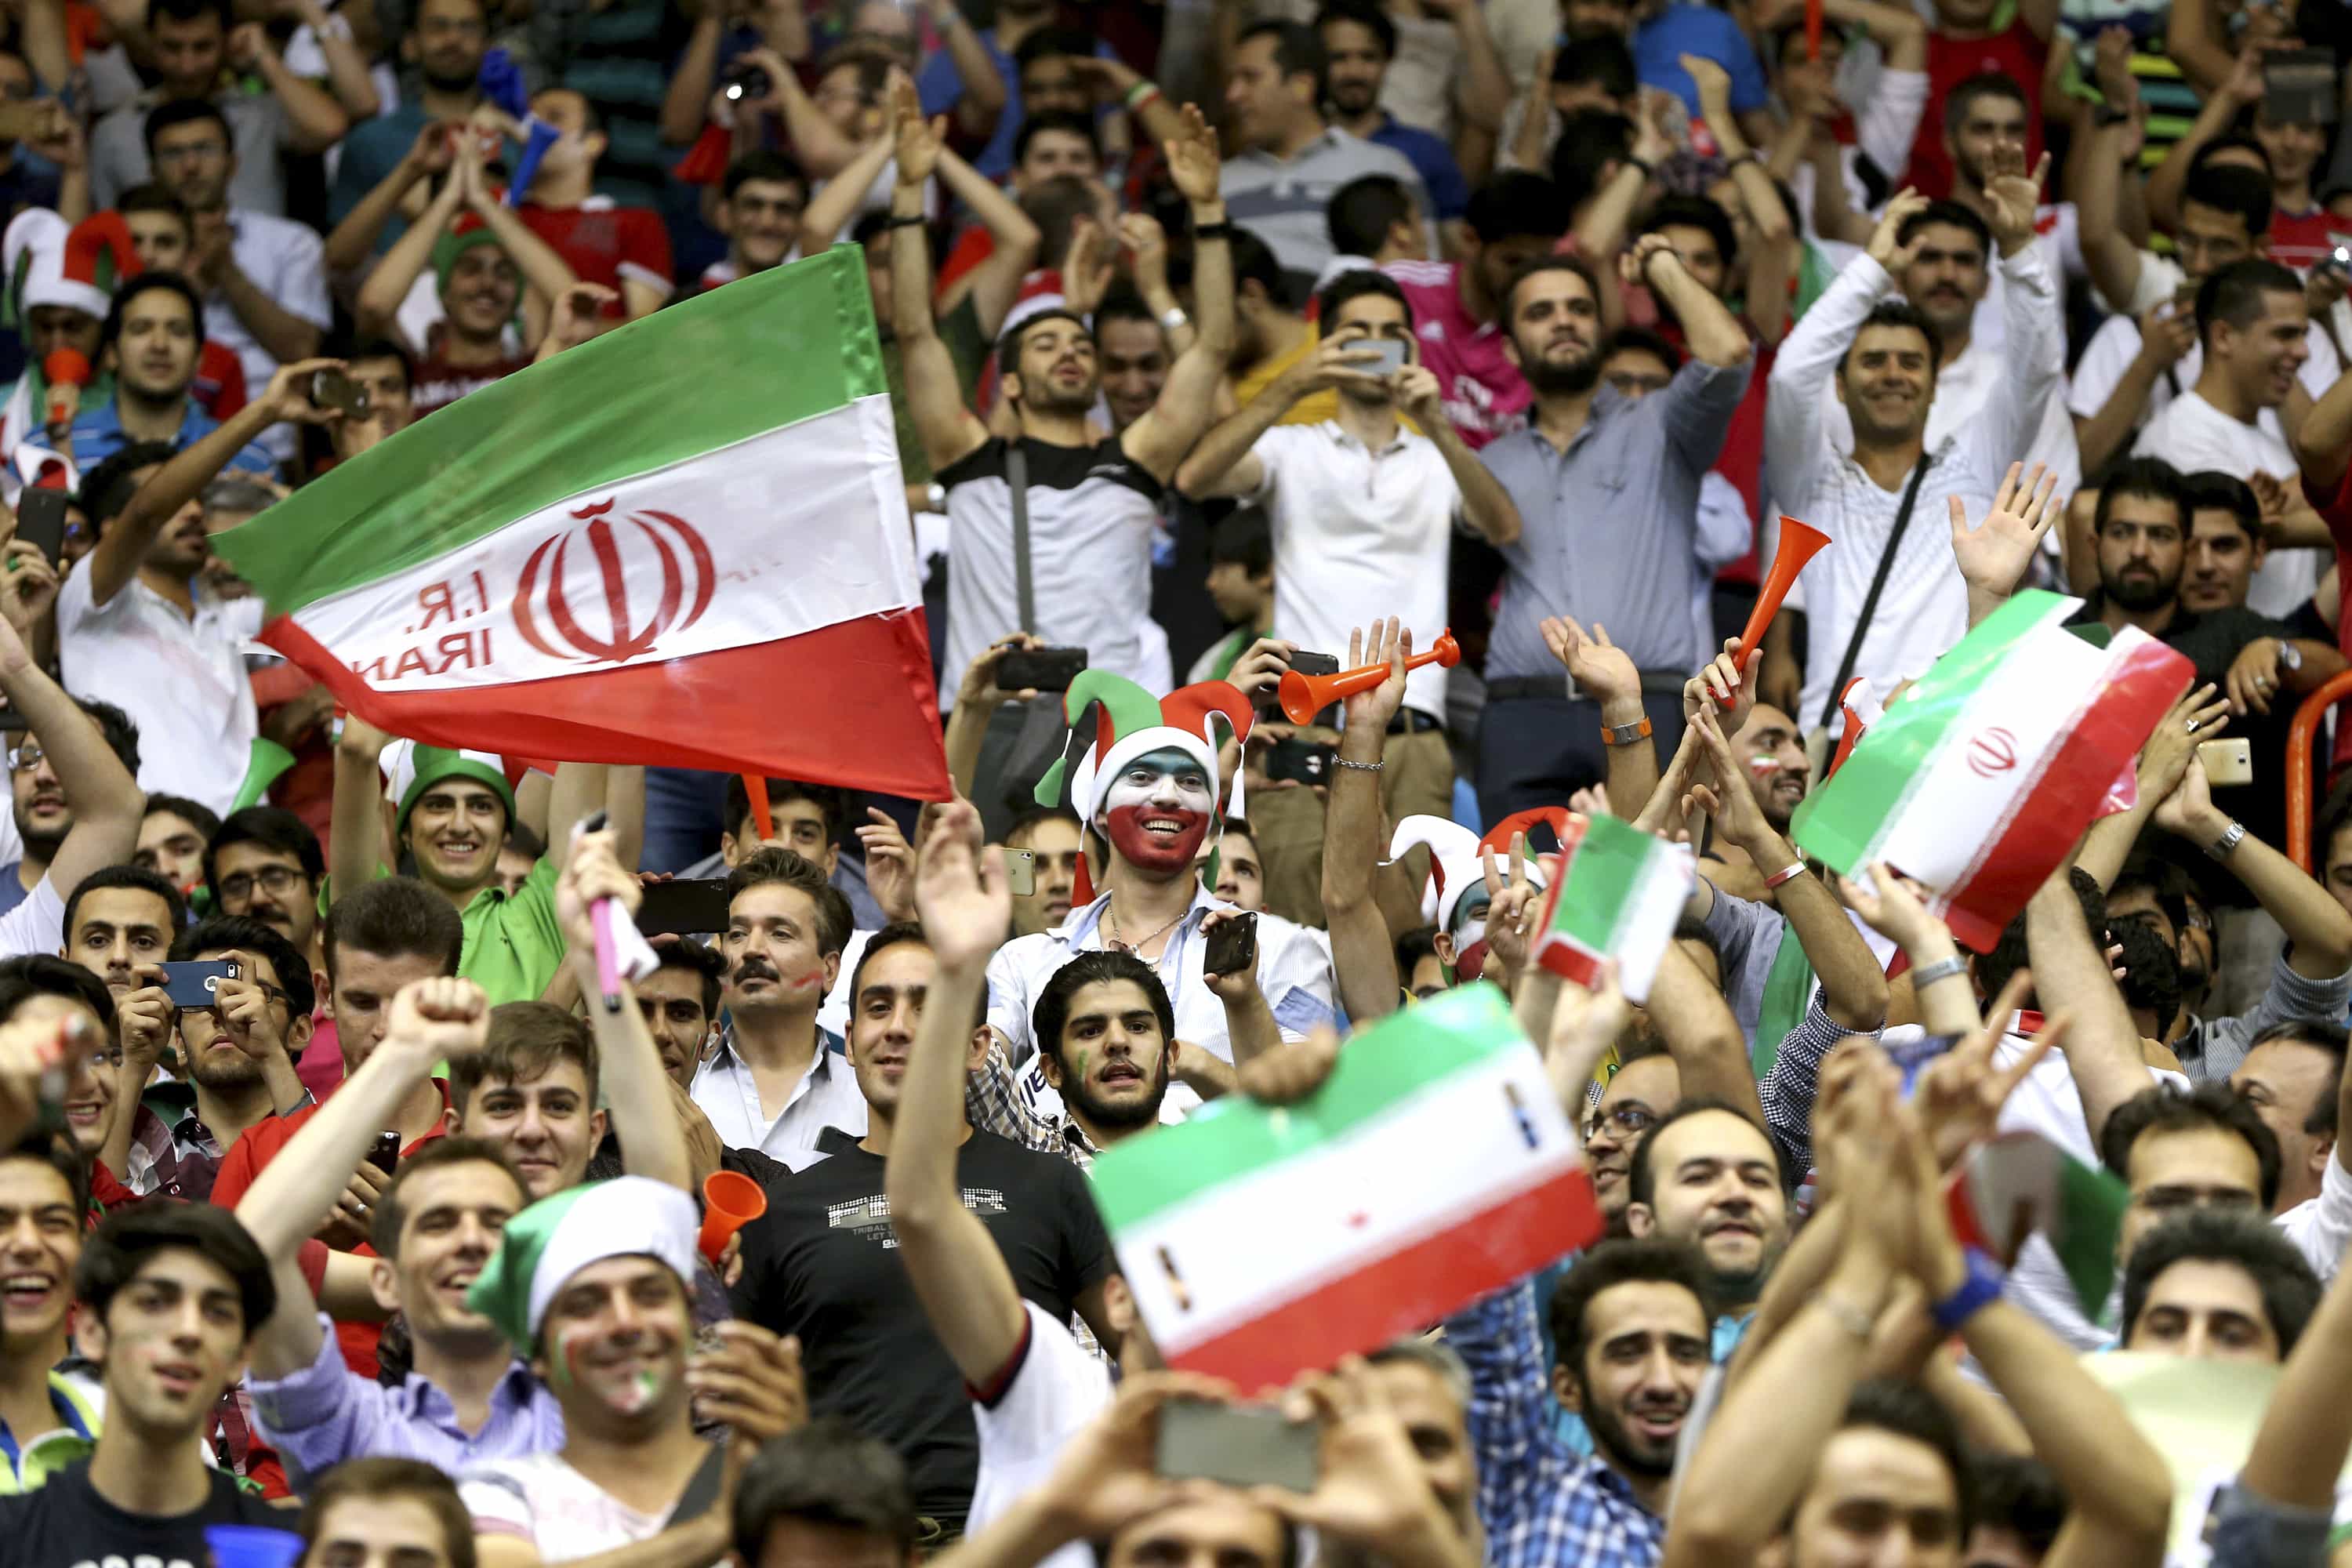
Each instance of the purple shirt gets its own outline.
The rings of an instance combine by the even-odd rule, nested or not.
[[[251,1376],[247,1385],[264,1439],[276,1447],[299,1491],[338,1462],[366,1456],[418,1458],[452,1473],[483,1461],[561,1450],[565,1439],[564,1419],[555,1399],[520,1360],[513,1362],[490,1397],[488,1414],[478,1433],[469,1436],[458,1426],[453,1404],[436,1385],[413,1372],[394,1389],[352,1373],[346,1367],[331,1319],[320,1313],[321,1342],[312,1365],[278,1380]]]

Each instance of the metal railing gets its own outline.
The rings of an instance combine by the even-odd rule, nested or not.
[[[2313,752],[2315,738],[2326,711],[2336,703],[2352,697],[2352,668],[2334,677],[2307,696],[2299,706],[2290,726],[2286,759],[2287,807],[2286,848],[2298,868],[2308,873],[2312,869]]]

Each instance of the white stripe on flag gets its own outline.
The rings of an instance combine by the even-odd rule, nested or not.
[[[1292,1159],[1252,1172],[1122,1232],[1116,1239],[1122,1268],[1163,1352],[1175,1355],[1276,1310],[1286,1302],[1459,1223],[1462,1218],[1557,1178],[1581,1163],[1580,1146],[1531,1047],[1522,1044],[1419,1091],[1383,1115]],[[1162,1251],[1182,1281],[1184,1308],[1169,1279]]]
[[[778,640],[921,603],[888,397],[879,395],[563,501],[518,520],[432,561],[303,606],[291,619],[377,689],[396,694],[481,688],[656,662]],[[581,511],[600,507],[617,561],[627,628],[616,629],[606,577]],[[627,647],[633,636],[658,628],[649,644],[614,659],[593,650]],[[562,539],[562,609],[552,595],[555,540]],[[683,600],[665,618],[660,606],[672,582]],[[773,525],[785,514],[824,521],[788,529]],[[687,626],[695,601],[707,590],[709,607]]]

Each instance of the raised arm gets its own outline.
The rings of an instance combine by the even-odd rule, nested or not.
[[[95,871],[131,860],[144,809],[145,796],[93,719],[36,662],[13,622],[0,618],[0,691],[45,751],[75,820],[51,861],[45,878],[61,900]]]
[[[2142,1058],[2138,1034],[2098,942],[2085,924],[2081,904],[2071,884],[2072,858],[2036,891],[2027,910],[2028,953],[2038,996],[2063,1000],[2075,1019],[2063,1051],[2080,1098],[2092,1145],[2095,1147],[2108,1115],[2123,1102],[2148,1087],[2152,1079]]]
[[[982,850],[978,813],[968,802],[957,801],[943,808],[919,853],[915,897],[925,935],[939,963],[932,994],[926,996],[904,1082],[885,1174],[890,1218],[903,1264],[936,1333],[969,1386],[993,1387],[1020,1345],[1028,1325],[1020,1293],[994,1238],[961,1201],[957,1178],[965,1082],[974,1039],[968,1024],[986,988],[985,963],[1012,919],[1002,850]]]
[[[2342,1393],[2352,1382],[2352,1270],[2339,1271],[2288,1358],[2273,1390],[2237,1484],[2263,1500],[2312,1512],[2322,1531],[2335,1504],[2336,1484],[2352,1447],[2352,1403]]]
[[[1445,411],[1442,387],[1435,374],[1420,363],[1403,365],[1395,374],[1396,401],[1434,444],[1459,492],[1462,521],[1494,547],[1508,546],[1519,539],[1524,524],[1507,490],[1465,443]]]
[[[1324,338],[1249,402],[1207,429],[1174,472],[1177,489],[1192,500],[1255,495],[1265,482],[1266,468],[1253,448],[1301,400],[1324,388],[1379,379],[1354,365],[1379,358],[1365,338]]]
[[[988,432],[966,405],[952,360],[937,331],[932,311],[930,264],[923,216],[923,191],[943,147],[944,121],[925,121],[911,83],[899,82],[895,101],[896,177],[889,220],[892,325],[900,348],[909,410],[934,472],[949,468],[987,442]]]
[[[1787,482],[1791,501],[1810,489],[1810,476],[1824,447],[1822,409],[1837,368],[1865,317],[1893,285],[1893,272],[1906,266],[1911,247],[1898,246],[1896,237],[1904,222],[1928,204],[1907,187],[1892,199],[1870,239],[1866,253],[1848,264],[1790,331],[1780,346],[1770,373],[1766,411],[1768,449],[1776,467],[1776,486]],[[1783,479],[1777,475],[1780,468],[1795,469]],[[1825,170],[1822,178],[1839,177]]]
[[[2314,403],[2295,437],[2294,447],[2306,486],[2325,492],[2339,485],[2352,461],[2352,373],[2339,376],[2327,392]]]
[[[2055,496],[2056,475],[2046,475],[2041,463],[2021,481],[2021,463],[2010,463],[1989,515],[1972,529],[1968,522],[1964,502],[1957,494],[1948,499],[1948,518],[1953,552],[1967,584],[1969,627],[1973,627],[2008,599],[2024,576],[2044,536],[2063,513],[2063,500]]]
[[[618,982],[617,1006],[608,1007],[601,995],[590,910],[594,900],[611,898],[632,918],[643,894],[636,878],[622,870],[610,830],[583,835],[572,848],[556,893],[557,915],[567,939],[572,966],[597,1045],[602,1081],[626,1172],[695,1193],[686,1137],[672,1104],[667,1077],[627,979]]]
[[[1226,211],[1219,190],[1220,163],[1216,135],[1195,105],[1183,109],[1184,135],[1169,140],[1163,146],[1171,178],[1187,200],[1194,230],[1195,342],[1179,356],[1152,407],[1128,427],[1120,440],[1127,454],[1164,483],[1177,475],[1178,466],[1201,439],[1212,417],[1214,399],[1234,345],[1235,320],[1232,248],[1226,233]]]
[[[2051,160],[2046,153],[2031,174],[2024,171],[2022,149],[2011,147],[1996,152],[1985,189],[1990,207],[1987,222],[1993,233],[2004,282],[2003,313],[2007,337],[2003,356],[2011,374],[2002,377],[1981,418],[1968,425],[1989,458],[1986,470],[1996,474],[2030,447],[2042,421],[2043,405],[2063,378],[2064,350],[2063,281],[2053,275],[2035,241],[2034,220]]]
[[[2227,868],[2285,931],[2290,942],[2289,965],[2296,973],[2314,980],[2336,979],[2352,969],[2352,918],[2322,886],[2274,847],[2250,834],[2213,805],[2201,761],[2191,755],[2178,787],[2155,809],[2155,825],[2210,853],[2220,852]],[[2223,851],[2223,843],[2234,839],[2233,846]]]
[[[1338,754],[1340,763],[1328,786],[1321,871],[1321,892],[1339,1002],[1349,1019],[1358,1027],[1397,1010],[1400,985],[1391,935],[1373,892],[1374,867],[1382,852],[1381,834],[1385,817],[1378,770],[1382,766],[1388,726],[1402,703],[1406,685],[1404,661],[1411,654],[1411,632],[1393,617],[1350,634],[1348,666],[1385,662],[1390,672],[1381,684],[1346,699],[1344,729]]]
[[[288,144],[293,152],[308,154],[322,153],[342,139],[351,128],[351,117],[334,97],[288,66],[258,23],[242,23],[231,30],[226,47],[232,63],[258,73],[284,110],[289,132]]]
[[[2120,122],[2093,130],[2093,145],[2083,164],[2083,180],[2077,195],[2081,243],[2085,267],[2095,289],[2111,309],[2125,312],[2146,305],[2137,300],[2145,254],[2119,225],[2126,125]]]
[[[329,868],[333,896],[339,898],[374,879],[387,860],[381,757],[392,738],[355,714],[348,715],[334,749],[333,815],[329,842]]]
[[[394,331],[397,311],[417,279],[430,263],[433,252],[466,199],[462,178],[454,163],[439,192],[369,272],[359,290],[354,308],[357,327],[365,335],[384,335]],[[380,184],[368,198],[372,201],[402,176],[396,174]],[[356,208],[345,226],[352,225],[362,215]],[[424,178],[422,171],[410,178]]]
[[[437,121],[428,121],[392,172],[368,190],[325,237],[322,260],[332,274],[351,273],[368,265],[383,227],[402,207],[417,182],[441,177],[453,167],[454,149],[451,128]],[[425,241],[427,250],[441,232],[436,227]]]
[[[501,249],[516,266],[528,288],[548,305],[554,305],[578,280],[571,266],[509,208],[489,195],[474,139],[466,139],[467,154],[458,162],[463,205],[491,231]]]
[[[1647,722],[1638,670],[1630,657],[1612,644],[1604,624],[1596,621],[1590,633],[1572,617],[1545,619],[1539,626],[1548,647],[1561,662],[1579,692],[1600,705],[1600,723],[1605,731],[1628,732]],[[1605,740],[1605,788],[1615,811],[1638,812],[1658,788],[1660,774],[1654,738],[1643,735],[1621,741],[1612,736]]]
[[[949,148],[941,150],[937,169],[942,185],[988,230],[993,243],[991,254],[971,273],[968,289],[984,336],[993,341],[1017,296],[1021,282],[1037,262],[1042,232],[1017,202]]]

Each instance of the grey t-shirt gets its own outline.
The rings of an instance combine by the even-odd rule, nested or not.
[[[230,206],[284,217],[287,199],[279,154],[290,130],[281,101],[273,94],[254,95],[230,90],[213,99],[232,127],[237,164],[227,192]],[[152,90],[101,118],[91,131],[89,148],[93,207],[102,210],[117,206],[122,192],[151,179],[151,165],[144,136],[146,115],[163,100]]]

